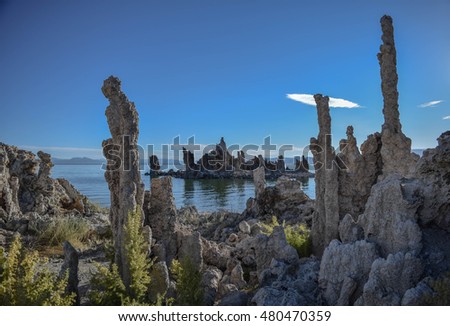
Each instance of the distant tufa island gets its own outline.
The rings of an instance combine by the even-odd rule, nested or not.
[[[150,172],[145,174],[156,177],[159,176],[171,176],[179,178],[192,179],[253,179],[253,171],[260,167],[264,167],[266,178],[274,180],[282,176],[287,176],[297,178],[313,177],[313,175],[310,171],[310,161],[304,156],[285,159],[283,155],[279,155],[277,159],[265,158],[261,155],[247,159],[244,151],[237,151],[237,158],[230,153],[223,137],[221,137],[220,141],[213,150],[203,154],[199,160],[195,161],[194,154],[183,146],[183,160],[184,170],[177,170],[171,169],[164,172],[156,155],[149,155],[149,162]],[[287,165],[287,160],[293,162],[291,170]]]

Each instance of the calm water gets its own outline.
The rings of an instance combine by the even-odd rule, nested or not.
[[[199,211],[212,211],[222,209],[226,209],[231,211],[240,212],[245,209],[246,202],[249,197],[254,197],[254,188],[252,180],[188,180],[173,178],[173,192],[176,204],[178,208],[184,206],[195,205]],[[70,181],[80,192],[84,194],[94,202],[106,207],[110,205],[109,189],[104,178],[104,172],[98,165],[55,165],[52,171],[52,177],[56,178],[63,177]],[[312,178],[303,184],[303,189],[308,196],[314,199],[314,179]],[[150,178],[142,173],[142,178],[144,181],[146,189],[150,189]],[[267,185],[274,185],[275,181],[268,181]]]

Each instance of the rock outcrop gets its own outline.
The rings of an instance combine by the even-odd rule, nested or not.
[[[139,131],[139,120],[138,113],[133,102],[130,102],[121,89],[121,81],[116,77],[111,76],[103,82],[102,90],[103,94],[110,101],[105,113],[112,138],[105,140],[102,144],[104,157],[108,160],[105,176],[110,192],[110,218],[114,240],[115,254],[115,260],[125,285],[128,286],[130,282],[129,266],[125,252],[124,239],[124,227],[130,213],[137,213],[144,217],[142,208],[144,199],[144,185],[142,181],[139,166],[139,155],[137,146]]]
[[[425,150],[417,165],[416,176],[423,183],[422,188],[424,200],[422,205],[419,209],[419,221],[424,225],[434,224],[450,233],[450,130],[438,136],[438,146],[434,149],[429,149]]]
[[[177,242],[176,231],[177,213],[172,190],[172,181],[171,177],[163,177],[159,178],[153,178],[151,181],[151,191],[146,191],[144,207],[145,219],[145,225],[149,225],[152,230],[152,236],[155,241],[154,249],[156,250],[155,254],[158,258],[158,260],[165,261],[169,265],[175,257],[177,250]]]
[[[351,305],[362,294],[364,284],[367,282],[373,261],[379,257],[375,244],[363,240],[348,244],[342,244],[337,240],[333,240],[325,250],[321,261],[319,279],[319,286],[323,291],[323,295],[328,305]]]
[[[315,204],[315,211],[312,224],[312,238],[313,252],[318,255],[321,255],[324,249],[333,239],[337,239],[339,235],[338,231],[339,219],[339,206],[338,193],[339,189],[338,176],[338,170],[335,164],[335,153],[331,143],[331,119],[329,109],[329,98],[317,93],[314,97],[317,109],[319,126],[319,134],[317,139],[311,137],[311,143],[310,147],[313,153],[314,164],[315,168],[315,190],[316,195]]]
[[[38,155],[39,159],[31,152],[19,149],[16,147],[0,143],[0,219],[7,223],[19,220],[27,221],[30,219],[29,214],[37,214],[41,217],[46,216],[56,217],[68,213],[72,213],[83,214],[88,213],[88,201],[86,197],[81,194],[66,179],[51,179],[51,169],[53,165],[50,155],[39,150]]]
[[[253,171],[253,178],[255,190],[255,198],[258,199],[263,192],[265,188],[266,184],[265,177],[265,168],[264,166],[260,166],[260,167],[254,170]]]
[[[403,134],[399,116],[398,93],[397,88],[398,78],[396,64],[396,51],[394,39],[394,31],[391,17],[387,16],[381,17],[382,39],[383,43],[380,47],[380,51],[378,54],[378,58],[380,66],[381,85],[384,103],[383,107],[384,123],[382,127],[381,138],[381,154],[383,166],[382,178],[394,173],[398,174],[405,177],[412,176],[414,171],[415,165],[418,159],[417,155],[411,153],[411,140]]]
[[[75,293],[76,297],[76,304],[79,305],[80,301],[78,289],[79,280],[78,275],[78,266],[79,260],[78,253],[74,247],[66,240],[63,245],[64,255],[64,260],[63,264],[61,268],[60,276],[65,277],[68,273],[67,292],[70,293]]]
[[[363,294],[356,304],[360,305],[362,304],[371,306],[380,305],[400,305],[405,292],[409,289],[414,287],[420,279],[423,271],[422,262],[412,254],[399,252],[394,255],[389,255],[386,259],[380,258],[374,261],[371,268],[369,278],[367,282],[364,286]]]
[[[364,229],[365,236],[367,239],[376,243],[380,246],[381,253],[385,257],[389,254],[412,251],[418,254],[422,247],[422,233],[417,222],[417,212],[423,201],[420,189],[420,184],[413,180],[399,179],[394,176],[377,183],[372,189],[371,195],[367,203],[365,212],[360,216],[358,224]]]

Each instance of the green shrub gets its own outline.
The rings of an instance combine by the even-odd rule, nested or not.
[[[63,278],[58,277],[46,268],[41,267],[46,261],[40,258],[36,251],[30,252],[25,251],[22,247],[21,239],[18,235],[14,240],[7,254],[4,249],[0,246],[0,305],[47,305],[62,306],[75,304],[75,293],[66,294],[66,290],[68,278],[68,274]]]
[[[308,257],[311,253],[311,246],[310,231],[305,224],[287,225],[283,222],[282,226],[283,226],[287,242],[293,247],[297,250],[299,257]],[[280,226],[279,222],[275,216],[273,216],[270,224],[262,223],[261,225],[263,229],[262,233],[268,235],[268,236],[272,234],[274,227]]]
[[[178,305],[193,306],[198,306],[203,304],[203,291],[201,283],[202,281],[202,274],[197,270],[195,266],[190,260],[191,259],[186,258],[181,261],[173,260],[171,265],[170,270],[176,282],[177,293],[177,297],[176,302]]]
[[[92,289],[89,295],[92,304],[97,305],[113,306],[124,305],[127,297],[126,289],[118,271],[118,267],[115,263],[109,268],[96,263],[97,271],[93,276],[91,280]]]
[[[425,296],[424,301],[425,305],[440,306],[450,306],[450,272],[447,273],[434,281],[432,281],[430,285],[434,293],[433,295],[429,295]]]
[[[285,235],[288,243],[297,250],[299,257],[309,257],[311,253],[311,246],[310,231],[305,224],[302,224],[291,226],[290,224],[284,228]]]
[[[129,263],[130,279],[130,284],[128,290],[126,287],[120,275],[116,264],[112,264],[110,268],[101,265],[97,265],[98,272],[93,275],[91,282],[93,288],[89,295],[93,304],[98,305],[133,305],[150,304],[147,293],[151,280],[149,272],[152,263],[148,257],[147,250],[148,246],[145,241],[142,231],[142,222],[141,215],[137,212],[133,212],[128,215],[128,219],[124,229],[124,240],[125,252]]]
[[[64,217],[53,220],[47,224],[41,226],[39,230],[37,230],[38,234],[38,244],[46,246],[56,246],[61,247],[64,241],[69,241],[74,247],[82,247],[84,243],[86,243],[90,235],[90,228],[86,221],[82,219],[73,217]]]

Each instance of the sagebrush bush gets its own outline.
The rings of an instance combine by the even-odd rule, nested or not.
[[[117,264],[112,264],[109,268],[98,264],[97,271],[93,276],[91,281],[92,289],[89,296],[93,304],[98,305],[132,305],[151,304],[148,300],[148,290],[151,280],[149,270],[152,264],[147,253],[148,245],[146,244],[142,230],[142,220],[141,215],[137,212],[131,212],[128,216],[127,222],[124,228],[124,242],[126,258],[130,272],[130,284],[128,290],[121,278]]]
[[[66,293],[68,274],[63,278],[59,278],[56,274],[50,272],[47,268],[41,267],[47,261],[39,257],[37,251],[28,252],[22,248],[21,238],[17,235],[7,253],[2,246],[0,249],[0,305],[18,305],[22,306],[29,305],[42,305],[63,306],[75,304],[75,293]]]
[[[193,306],[198,306],[203,304],[203,290],[201,282],[202,282],[202,274],[198,271],[193,263],[188,258],[184,258],[181,262],[177,260],[173,260],[171,265],[170,270],[176,282],[177,294],[176,304],[180,305]]]
[[[283,222],[282,226],[283,226],[287,242],[293,247],[297,250],[299,257],[306,257],[310,256],[311,252],[311,246],[310,231],[305,224],[287,225]],[[271,235],[275,226],[280,226],[277,218],[273,215],[271,222],[267,224],[262,222],[261,226],[264,228],[263,233],[267,235]]]
[[[64,217],[55,219],[41,227],[41,229],[37,230],[38,236],[38,241],[40,245],[49,246],[61,246],[65,241],[69,241],[74,247],[82,247],[84,243],[86,243],[89,238],[91,232],[89,226],[85,220],[74,217]]]

